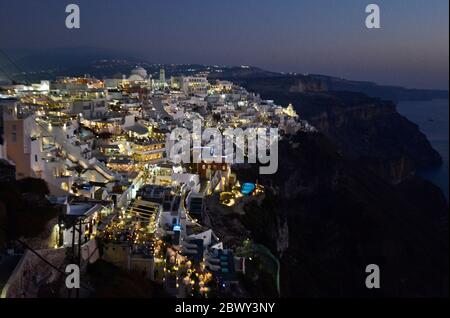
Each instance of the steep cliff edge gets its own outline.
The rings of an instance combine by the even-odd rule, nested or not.
[[[302,117],[319,129],[320,134],[301,134],[279,144],[279,169],[275,175],[260,176],[256,167],[240,168],[237,175],[241,181],[259,181],[266,188],[265,199],[259,204],[253,202],[245,206],[245,215],[221,217],[212,212],[212,216],[228,222],[221,222],[221,231],[233,237],[250,237],[257,243],[267,246],[281,261],[281,296],[330,297],[398,296],[403,297],[448,297],[448,204],[440,189],[414,175],[417,168],[438,165],[443,161],[418,128],[396,111],[395,103],[374,98],[361,93],[341,91],[332,83],[310,76],[273,76],[252,78],[247,74],[245,78],[237,76],[229,78],[263,97],[284,106],[292,103]],[[370,264],[380,265],[382,289],[376,291],[367,289],[365,267]]]
[[[307,120],[328,137],[338,146],[340,152],[351,159],[357,159],[393,183],[398,183],[413,174],[419,168],[434,166],[441,164],[442,160],[439,154],[434,150],[424,134],[419,130],[418,126],[412,123],[397,112],[394,103],[370,97],[360,93],[327,91],[327,87],[320,81],[306,76],[302,77],[269,78],[246,80],[244,84],[248,90],[261,94],[262,98],[271,99],[282,105],[293,104],[303,118]]]
[[[380,85],[372,82],[362,81],[354,81],[330,76],[318,75],[310,75],[312,79],[321,81],[325,85],[326,85],[329,91],[348,91],[364,93],[369,96],[389,100],[398,101],[419,100],[448,99],[449,95],[448,91],[432,89],[410,89],[398,86]]]
[[[261,176],[255,167],[238,170],[239,180],[257,180],[266,187],[266,197],[262,204],[250,204],[245,207],[246,215],[238,218],[256,241],[269,247],[281,260],[281,290],[283,296],[333,297],[338,296],[448,296],[448,206],[440,191],[432,184],[415,177],[410,177],[398,185],[394,186],[363,166],[340,155],[332,143],[322,134],[303,134],[281,143],[279,171],[274,175]],[[378,264],[381,270],[381,290],[371,291],[365,287],[365,269],[368,264]],[[284,232],[289,236],[282,238]]]

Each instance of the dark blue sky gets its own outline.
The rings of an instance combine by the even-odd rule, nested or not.
[[[360,80],[370,80],[385,84],[397,84],[409,87],[430,88],[448,88],[449,52],[449,0],[234,0],[38,0],[0,0],[0,46],[4,48],[43,48],[87,46],[118,49],[156,63],[249,64],[276,71],[321,73]],[[381,30],[369,30],[365,28],[365,5],[376,2],[381,8]],[[69,30],[65,28],[65,6],[70,3],[79,4],[81,11],[81,30]]]

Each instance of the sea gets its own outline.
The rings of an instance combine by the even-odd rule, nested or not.
[[[405,101],[398,103],[397,108],[398,112],[402,115],[418,125],[420,129],[427,137],[434,149],[439,152],[443,159],[443,165],[440,167],[418,171],[418,174],[441,188],[448,201],[449,199],[449,99],[436,99],[428,101]]]

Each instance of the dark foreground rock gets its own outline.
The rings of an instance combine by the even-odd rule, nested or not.
[[[239,169],[239,179],[244,180],[257,180],[266,187],[266,197],[261,204],[252,203],[246,206],[246,216],[236,216],[255,241],[266,245],[281,260],[281,296],[339,297],[357,296],[443,297],[448,295],[448,206],[439,189],[430,183],[414,177],[407,178],[400,185],[393,185],[355,161],[344,158],[327,138],[320,134],[303,134],[280,144],[280,163],[278,172],[272,176],[260,176],[255,168]],[[365,288],[365,269],[368,264],[378,264],[381,270],[381,289],[376,291]]]

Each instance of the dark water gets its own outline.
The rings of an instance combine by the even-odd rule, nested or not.
[[[439,152],[443,159],[444,163],[441,167],[418,172],[421,176],[439,186],[443,191],[448,201],[449,198],[449,99],[443,100],[421,101],[411,101],[399,103],[397,107],[399,113],[406,117],[413,122],[419,125],[420,129],[428,138],[434,149]]]

